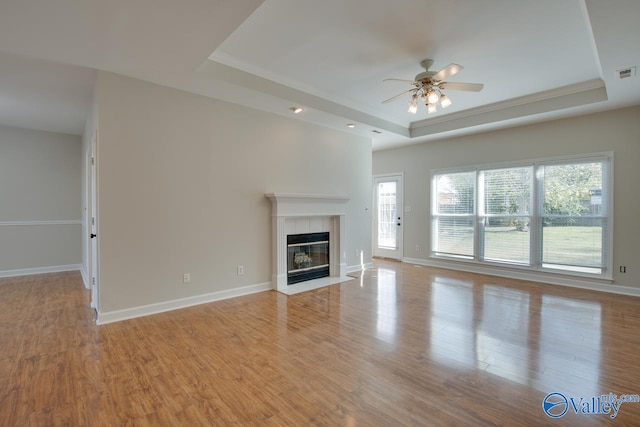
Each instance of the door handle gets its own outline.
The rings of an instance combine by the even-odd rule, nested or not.
[[[93,233],[91,233],[90,236],[90,238],[94,238],[98,236],[97,235]]]
[[[402,223],[397,223],[397,226],[400,226],[401,224]]]

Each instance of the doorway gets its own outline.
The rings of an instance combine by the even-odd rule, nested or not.
[[[403,256],[403,234],[402,230],[403,216],[403,174],[391,174],[374,176],[374,187],[373,191],[374,203],[374,226],[373,241],[374,245],[373,256],[380,257],[402,260]]]

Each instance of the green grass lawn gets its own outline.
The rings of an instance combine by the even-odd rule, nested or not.
[[[561,226],[559,227],[544,227],[543,232],[543,262],[585,266],[601,266],[602,239],[602,227],[581,227]]]
[[[543,227],[543,262],[548,263],[587,266],[600,266],[601,260],[602,228],[598,227],[558,226],[554,227]],[[529,263],[529,245],[530,233],[516,230],[517,228],[510,226],[485,227],[485,259],[491,259],[525,263]],[[473,243],[473,233],[471,228],[463,229],[459,227],[454,237],[448,234],[444,247],[439,248],[444,252],[453,252],[472,253]],[[445,239],[440,242],[445,243]]]

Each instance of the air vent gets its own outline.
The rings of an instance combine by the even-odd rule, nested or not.
[[[627,68],[616,70],[616,75],[618,79],[623,79],[633,77],[636,75],[636,66],[632,66]]]

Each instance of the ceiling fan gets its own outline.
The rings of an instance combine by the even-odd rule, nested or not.
[[[398,81],[410,83],[413,87],[406,91],[382,102],[383,104],[392,102],[400,98],[406,94],[411,93],[408,112],[413,114],[417,114],[418,102],[419,96],[427,108],[428,113],[432,113],[437,111],[437,104],[439,101],[442,108],[446,108],[452,104],[451,100],[443,93],[443,90],[453,90],[478,92],[482,90],[484,85],[476,83],[446,82],[443,80],[456,74],[462,70],[462,66],[454,63],[450,64],[438,72],[428,70],[433,64],[433,60],[429,59],[425,59],[419,63],[426,70],[415,76],[415,80],[409,80],[389,78],[383,81]]]

